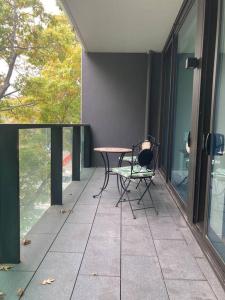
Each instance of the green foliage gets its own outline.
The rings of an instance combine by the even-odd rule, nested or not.
[[[19,49],[15,47],[17,52],[23,55],[23,60],[28,71],[25,75],[18,76],[14,85],[16,90],[20,90],[18,98],[6,98],[0,104],[0,121],[11,123],[80,123],[80,85],[81,53],[81,47],[65,16],[63,15],[51,16],[44,14],[42,4],[37,0],[18,0],[16,5],[22,7],[20,25],[17,34],[20,45]],[[10,45],[6,46],[6,42],[7,30],[11,30],[13,26],[11,23],[7,26],[1,26],[3,31],[3,36],[0,42],[4,42],[6,50],[3,55],[10,57]],[[0,24],[5,21],[6,15],[13,16],[13,12],[9,10],[10,5],[5,5],[4,12],[0,14],[5,16],[0,17]],[[5,1],[0,0],[0,5]],[[30,12],[32,6],[32,15]],[[29,13],[27,17],[27,8]]]

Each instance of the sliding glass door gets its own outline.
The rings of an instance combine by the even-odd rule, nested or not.
[[[168,169],[168,148],[169,126],[170,115],[171,93],[171,79],[172,73],[171,75],[172,67],[172,43],[170,43],[170,44],[166,50],[164,55],[163,58],[163,94],[162,111],[161,120],[162,124],[161,131],[161,150],[162,148],[161,157],[161,168],[165,175],[167,175]]]
[[[217,65],[217,73],[215,79],[215,84],[214,101],[212,111],[212,115],[211,134],[208,135],[207,141],[207,145],[209,157],[209,175],[208,196],[209,194],[208,203],[207,234],[211,243],[219,255],[225,262],[225,150],[224,146],[225,128],[225,4],[221,9],[221,20],[218,46]],[[225,3],[222,0],[221,5]]]
[[[189,141],[191,125],[192,106],[193,86],[193,69],[186,69],[186,62],[187,58],[194,57],[195,55],[196,34],[197,22],[197,2],[195,2],[191,8],[186,18],[177,35],[176,71],[175,82],[174,109],[174,114],[172,132],[172,145],[171,178],[171,182],[184,203],[187,202],[187,197],[189,177],[189,163],[190,165],[189,155],[191,150],[190,148]]]

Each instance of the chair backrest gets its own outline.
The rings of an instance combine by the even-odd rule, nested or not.
[[[146,167],[148,169],[152,169],[150,170],[155,171],[157,166],[158,159],[159,145],[160,144],[156,143],[155,138],[151,137],[151,139],[145,141],[132,146],[132,163],[133,161],[133,156],[136,155],[137,155],[138,164],[142,167]],[[133,173],[133,168],[134,170],[133,162],[132,164],[131,173]],[[143,146],[144,144],[144,148]]]

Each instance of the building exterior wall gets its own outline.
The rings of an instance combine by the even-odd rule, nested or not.
[[[93,143],[93,147],[108,146],[115,146],[128,147],[144,138],[145,110],[146,97],[147,63],[147,54],[129,54],[95,53],[87,53],[83,52],[82,59],[82,122],[90,124],[92,129]],[[99,166],[103,164],[99,154],[93,153],[93,166]],[[117,161],[117,157],[110,158],[114,165]]]

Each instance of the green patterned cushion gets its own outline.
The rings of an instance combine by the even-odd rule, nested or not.
[[[123,159],[123,161],[126,161],[131,163],[132,161],[132,156],[124,156]],[[133,162],[136,163],[137,163],[137,156],[133,156]]]
[[[133,169],[132,176],[131,175],[131,166],[127,166],[115,168],[112,169],[112,172],[120,175],[127,178],[131,178],[150,177],[154,176],[154,172],[138,165],[134,166],[133,165]]]

